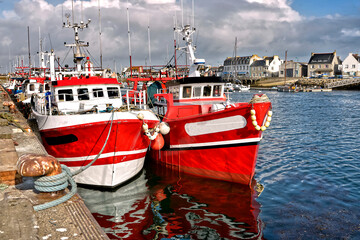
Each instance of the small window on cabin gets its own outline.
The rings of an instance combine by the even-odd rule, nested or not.
[[[183,87],[183,92],[182,97],[185,98],[190,98],[191,96],[191,86],[185,86],[187,87]]]
[[[204,97],[208,97],[211,96],[211,86],[204,86],[203,95]]]
[[[32,91],[36,90],[35,89],[35,88],[34,84],[30,84],[29,86],[29,90]]]
[[[214,87],[214,91],[213,96],[216,97],[220,96],[221,92],[221,85],[215,85]]]
[[[193,97],[200,97],[201,95],[201,87],[194,87],[193,90]]]
[[[78,98],[80,100],[89,100],[89,93],[87,88],[79,88],[78,90],[77,88]]]
[[[59,101],[73,101],[73,94],[72,89],[62,89],[64,90],[59,90],[58,93]]]
[[[179,87],[175,87],[171,89],[171,93],[173,94],[173,98],[175,99],[179,99]]]
[[[93,89],[93,93],[95,99],[96,98],[104,97],[104,93],[102,88],[95,88],[97,89]]]
[[[108,97],[111,98],[118,98],[119,96],[119,89],[116,87],[108,87],[107,89]]]
[[[44,89],[43,85],[40,85],[39,88],[39,92],[42,93],[43,93],[43,87]]]
[[[50,87],[49,84],[45,84],[45,91],[50,91]]]

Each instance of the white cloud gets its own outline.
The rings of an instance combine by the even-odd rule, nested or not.
[[[360,37],[360,31],[359,29],[355,29],[355,28],[353,29],[342,29],[341,32],[344,36],[349,37]]]
[[[11,11],[5,10],[3,12],[2,10],[2,15],[4,19],[14,19],[18,18],[18,16],[14,11],[10,10]]]
[[[283,52],[287,48],[289,59],[293,53],[300,59],[303,54],[307,60],[310,52],[319,52],[337,49],[339,54],[342,46],[345,52],[349,48],[357,49],[357,43],[349,40],[349,36],[358,37],[360,33],[358,26],[359,19],[342,17],[336,15],[329,17],[305,18],[291,8],[291,2],[287,0],[196,0],[195,5],[195,23],[197,30],[194,39],[197,45],[196,57],[205,58],[207,63],[212,64],[222,63],[225,58],[232,55],[235,37],[239,38],[237,55],[257,54],[261,56],[274,54],[282,56]],[[44,43],[45,50],[50,50],[50,42],[61,62],[63,62],[68,51],[63,42],[73,42],[73,30],[62,28],[63,12],[72,14],[72,0],[66,0],[61,4],[53,5],[44,0],[19,0],[12,11],[3,11],[0,20],[0,46],[9,46],[12,57],[27,55],[27,26],[30,26],[31,48],[33,59],[37,59],[39,26]],[[151,30],[151,56],[153,64],[162,64],[166,63],[165,59],[173,54],[173,21],[175,13],[180,23],[180,10],[179,1],[171,0],[129,0],[130,25],[131,31],[132,59],[136,65],[144,64],[148,54],[147,29],[149,22]],[[125,66],[129,64],[127,30],[126,8],[128,4],[126,0],[102,0],[100,5],[102,18],[102,41],[104,65],[112,67],[114,61]],[[99,35],[98,0],[74,1],[75,19],[77,23],[81,16],[93,19],[88,29],[80,32],[80,39],[90,43],[89,51],[95,59],[99,59]],[[184,24],[191,22],[191,1],[187,0],[184,4]],[[4,65],[8,60],[8,48],[0,48],[0,65]],[[71,64],[71,53],[69,53],[65,62]],[[357,51],[349,49],[349,53]]]
[[[144,1],[148,4],[175,4],[176,1],[174,0],[146,0]]]
[[[9,45],[13,42],[12,41],[8,36],[4,36],[1,40],[1,45],[4,46],[11,46]]]

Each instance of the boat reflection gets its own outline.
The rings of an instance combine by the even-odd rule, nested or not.
[[[256,200],[258,193],[253,187],[246,186],[239,184],[220,181],[197,177],[171,170],[160,165],[148,166],[136,179],[112,191],[108,191],[80,188],[79,193],[94,216],[110,239],[263,239],[262,232],[263,225],[259,217],[260,205]]]

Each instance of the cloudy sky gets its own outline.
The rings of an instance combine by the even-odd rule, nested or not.
[[[237,38],[237,56],[244,56],[255,54],[262,56],[278,55],[284,60],[285,50],[288,50],[288,58],[297,61],[308,61],[311,52],[333,52],[335,49],[342,60],[350,53],[360,53],[360,0],[228,0],[224,1],[214,0],[194,0],[195,26],[198,32],[193,36],[197,47],[196,54],[197,58],[205,58],[207,63],[214,66],[222,64],[226,57],[234,55],[235,38]],[[151,62],[154,66],[166,64],[173,54],[173,35],[174,17],[180,24],[182,20],[180,0],[127,0],[92,0],[74,1],[75,22],[88,19],[92,20],[88,28],[80,33],[80,39],[90,43],[89,51],[95,62],[99,64],[99,4],[101,15],[103,66],[118,69],[129,65],[129,58],[126,8],[129,8],[133,65],[144,65],[149,63],[148,44],[148,26],[150,26]],[[65,13],[72,13],[72,0],[0,0],[0,72],[6,72],[11,64],[21,56],[28,65],[28,52],[27,29],[29,25],[32,64],[38,65],[39,31],[43,42],[43,48],[47,50],[54,49],[62,64],[71,64],[71,55],[63,44],[74,42],[72,29],[62,28]],[[190,23],[192,12],[192,0],[183,0],[184,9],[183,14],[184,23]]]

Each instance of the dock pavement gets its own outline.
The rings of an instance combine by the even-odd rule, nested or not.
[[[17,108],[7,106],[10,102],[14,103],[4,88],[0,84],[0,239],[28,240],[33,239],[59,239],[63,240],[68,239],[108,239],[107,235],[103,231],[89,211],[80,196],[76,194],[68,201],[57,206],[41,211],[34,211],[33,206],[51,201],[60,197],[67,193],[58,194],[53,196],[47,193],[39,193],[34,188],[34,182],[33,178],[23,177],[18,174],[16,168],[16,164],[17,160],[21,155],[29,153],[34,154],[47,154],[43,146],[26,119],[22,115]]]

